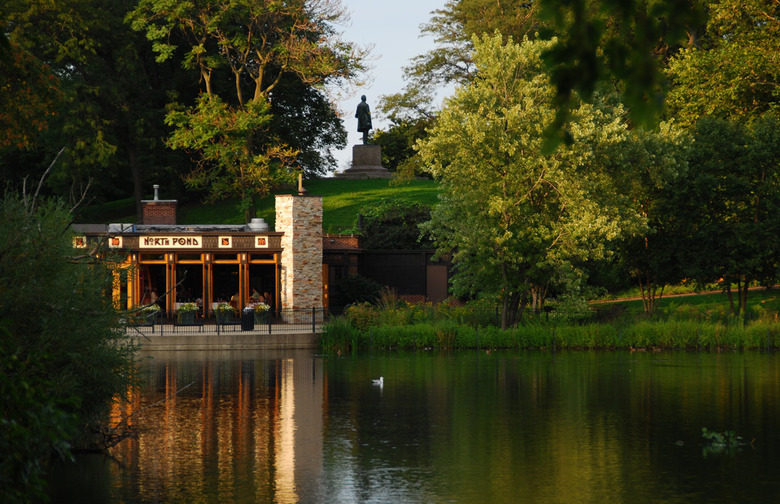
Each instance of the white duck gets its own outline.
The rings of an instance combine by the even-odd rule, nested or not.
[[[380,378],[372,380],[374,386],[375,385],[376,385],[380,387],[383,387],[383,377],[380,376]]]

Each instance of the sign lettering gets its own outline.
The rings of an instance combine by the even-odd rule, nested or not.
[[[139,244],[141,248],[156,249],[163,248],[170,249],[193,248],[201,248],[203,242],[201,236],[191,236],[162,235],[158,236],[141,236]]]

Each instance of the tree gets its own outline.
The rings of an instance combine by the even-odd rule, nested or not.
[[[265,196],[277,184],[283,181],[292,181],[292,173],[288,168],[295,158],[296,153],[277,140],[269,138],[269,124],[272,119],[267,101],[253,102],[241,108],[235,109],[222,102],[218,96],[209,97],[205,94],[200,97],[196,107],[183,111],[170,112],[165,121],[175,129],[167,143],[173,148],[199,152],[195,168],[183,178],[189,186],[195,188],[208,188],[211,201],[237,194],[241,199],[241,207],[247,219],[254,215],[254,198]],[[266,147],[260,150],[259,145]]]
[[[132,32],[123,22],[132,1],[91,0],[36,2],[10,0],[3,5],[9,37],[20,55],[25,55],[27,72],[35,71],[32,62],[49,67],[59,94],[26,107],[28,127],[35,127],[36,121],[56,116],[56,121],[49,121],[50,127],[21,150],[7,151],[5,165],[9,180],[17,181],[28,175],[38,178],[48,160],[65,145],[69,148],[46,182],[53,191],[65,197],[72,186],[84,186],[89,180],[98,197],[124,197],[132,192],[139,216],[145,177],[162,172],[155,167],[167,163],[160,140],[163,135],[163,114],[169,91],[177,87],[183,90],[169,68],[155,66],[151,49],[145,49],[141,35]],[[49,116],[37,112],[41,107]]]
[[[632,132],[627,142],[626,157],[622,160],[623,164],[632,166],[631,176],[622,187],[621,192],[630,198],[635,209],[648,223],[644,233],[626,237],[617,244],[620,263],[639,284],[645,312],[649,315],[654,312],[656,300],[662,296],[664,287],[668,284],[679,282],[683,279],[682,257],[679,248],[680,240],[675,234],[669,200],[674,191],[676,181],[686,176],[686,154],[687,136],[678,128],[670,123],[665,123],[657,130],[637,130]]]
[[[760,0],[737,1],[733,0],[722,0],[710,4],[710,17],[701,44],[684,49],[670,61],[667,74],[671,82],[671,87],[668,97],[668,115],[675,117],[682,124],[692,129],[701,117],[716,117],[749,124],[767,111],[780,109],[780,11],[779,3]]]
[[[134,352],[106,289],[111,289],[112,275],[108,265],[89,256],[78,256],[73,247],[73,235],[69,228],[71,216],[61,203],[51,200],[38,202],[36,195],[22,194],[6,191],[0,203],[0,286],[0,362],[0,444],[3,454],[0,461],[0,480],[5,501],[23,502],[44,496],[45,481],[43,477],[47,462],[52,455],[68,456],[72,449],[90,446],[94,430],[107,421],[107,414],[114,397],[125,392],[131,383]]]
[[[202,143],[203,132],[214,132],[215,124],[267,125],[271,119],[270,106],[279,87],[287,77],[297,79],[306,86],[320,86],[353,77],[360,67],[360,55],[352,46],[337,39],[331,24],[343,18],[343,10],[336,0],[293,0],[282,2],[243,0],[199,0],[183,3],[160,0],[142,0],[130,17],[134,29],[145,31],[160,61],[165,61],[181,50],[181,61],[185,68],[197,71],[203,87],[202,96],[194,107],[169,114],[167,121],[177,129],[172,138],[170,146],[200,152],[199,175],[186,179],[192,187],[207,187],[211,200],[237,194],[241,199],[247,220],[254,215],[254,197],[266,195],[271,186],[294,179],[296,168],[292,151],[267,129],[248,135],[244,141],[237,135],[224,135],[218,139],[222,147],[205,156]],[[228,179],[241,177],[241,184],[235,185]],[[237,187],[237,192],[227,193],[224,188]],[[215,157],[226,156],[224,161],[215,162]]]
[[[473,50],[472,39],[474,35],[492,34],[496,31],[516,39],[533,38],[539,26],[537,3],[518,0],[496,2],[492,0],[448,0],[442,8],[433,11],[430,22],[421,27],[422,35],[433,37],[437,46],[427,53],[415,57],[404,70],[407,85],[401,92],[381,97],[378,109],[390,119],[392,126],[385,132],[377,132],[375,141],[383,147],[383,156],[387,146],[393,150],[393,156],[387,159],[387,168],[401,166],[403,175],[415,175],[419,173],[419,160],[415,158],[413,149],[417,140],[425,138],[427,129],[435,120],[437,113],[434,103],[437,93],[448,86],[465,85],[477,74],[472,56]]]
[[[391,117],[391,126],[386,130],[377,130],[374,134],[372,139],[375,144],[381,146],[382,166],[400,176],[412,178],[422,172],[419,159],[414,148],[417,140],[425,138],[427,128],[433,125],[434,121],[433,117],[424,117],[415,119],[401,120]]]
[[[539,24],[537,3],[518,0],[498,2],[490,0],[448,0],[442,9],[433,10],[430,22],[421,27],[422,34],[433,37],[437,46],[429,52],[415,57],[405,71],[409,82],[404,93],[383,98],[383,107],[400,118],[407,118],[406,110],[414,116],[429,115],[430,104],[437,89],[450,84],[466,84],[476,75],[476,69],[473,59],[473,37],[496,32],[519,39],[526,37],[532,38]]]
[[[667,58],[683,45],[694,45],[700,28],[705,19],[704,10],[697,0],[575,0],[564,2],[541,0],[539,4],[540,16],[548,26],[543,32],[543,37],[557,37],[559,42],[545,53],[544,57],[556,90],[556,117],[548,128],[546,151],[552,150],[562,141],[574,140],[567,128],[572,107],[582,100],[590,100],[601,83],[615,81],[621,93],[621,100],[626,106],[634,123],[646,126],[655,126],[661,113],[665,89],[663,79],[662,66]]]
[[[687,266],[686,273],[700,284],[719,283],[728,295],[733,315],[745,314],[748,289],[754,281],[770,285],[777,277],[777,270],[780,254],[776,238],[780,230],[780,126],[777,115],[768,114],[758,119],[750,129],[741,124],[721,119],[708,118],[700,120],[695,131],[694,142],[689,154],[687,175],[675,184],[670,210],[674,211],[673,218],[686,253],[683,264]],[[732,295],[734,285],[737,292],[736,306]]]
[[[404,200],[392,199],[394,200],[380,200],[370,207],[360,212],[355,226],[362,237],[362,248],[372,250],[415,250],[423,248],[431,248],[430,238],[421,234],[419,226],[430,219],[430,207],[421,203]]]
[[[420,154],[432,174],[441,181],[443,192],[440,203],[433,210],[431,223],[424,227],[432,233],[437,250],[452,254],[455,271],[452,287],[457,295],[490,295],[501,301],[502,327],[515,324],[530,301],[539,309],[549,285],[570,268],[573,260],[602,255],[605,241],[641,228],[642,220],[615,188],[617,177],[630,177],[629,166],[619,163],[628,129],[617,104],[607,102],[601,107],[584,104],[576,110],[573,127],[580,141],[549,156],[541,156],[544,128],[553,119],[555,91],[543,69],[541,55],[556,43],[525,41],[519,45],[498,35],[474,40],[477,77],[448,101],[428,139],[419,143]]]
[[[9,42],[7,54],[0,59],[0,67],[5,78],[0,84],[0,150],[11,148],[23,149],[28,148],[33,144],[40,133],[48,129],[52,115],[51,111],[59,98],[58,83],[48,66],[41,63],[32,54]]]
[[[295,76],[285,76],[273,94],[270,111],[273,117],[270,126],[273,136],[279,138],[297,153],[297,161],[306,179],[326,175],[337,163],[331,149],[345,147],[347,142],[347,133],[340,118],[323,90],[307,85]]]

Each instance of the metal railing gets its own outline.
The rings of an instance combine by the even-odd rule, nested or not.
[[[212,312],[205,318],[199,315],[193,319],[189,317],[185,320],[175,314],[168,316],[162,313],[153,318],[143,318],[140,323],[128,325],[128,334],[141,334],[145,335],[200,334],[247,333],[262,335],[293,333],[321,333],[324,325],[330,318],[332,313],[326,307],[301,309],[285,309],[259,314],[242,312],[231,317],[224,317]]]

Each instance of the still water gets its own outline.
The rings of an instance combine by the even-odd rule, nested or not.
[[[128,416],[138,431],[138,438],[125,440],[107,456],[83,456],[76,465],[57,468],[52,481],[53,502],[70,503],[570,503],[701,503],[780,502],[780,359],[775,353],[727,353],[527,352],[379,353],[342,357],[317,355],[309,351],[237,351],[233,352],[155,352],[144,355],[142,367],[144,389],[132,395],[130,404],[114,411],[116,419]],[[721,432],[733,429],[746,443],[737,450],[713,451],[703,444],[701,427]],[[381,388],[371,380],[383,376]]]

